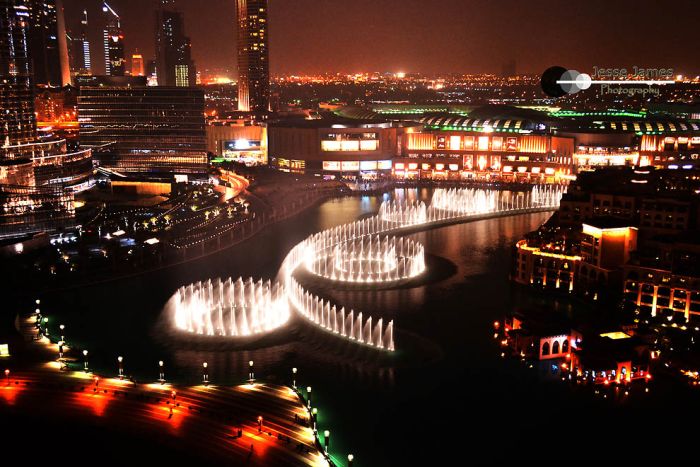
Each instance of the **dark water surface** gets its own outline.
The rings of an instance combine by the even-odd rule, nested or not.
[[[426,246],[431,273],[424,283],[393,290],[328,290],[337,303],[395,321],[396,353],[391,356],[342,341],[295,319],[286,330],[241,350],[224,342],[206,344],[171,334],[161,315],[162,306],[179,286],[208,278],[233,276],[273,278],[288,249],[310,234],[378,211],[382,197],[333,199],[291,220],[273,226],[255,238],[231,250],[179,267],[93,287],[53,293],[43,298],[42,308],[52,317],[52,325],[66,324],[66,338],[90,350],[90,365],[107,373],[116,372],[116,356],[124,355],[126,372],[140,379],[156,380],[159,360],[165,360],[166,378],[193,383],[200,379],[202,362],[207,361],[213,384],[235,384],[246,378],[248,360],[255,360],[256,376],[283,383],[291,383],[291,367],[298,367],[297,384],[313,387],[312,398],[319,411],[319,429],[331,429],[331,452],[344,463],[348,453],[355,454],[355,466],[414,465],[439,465],[444,458],[449,465],[483,465],[513,463],[524,457],[548,459],[567,464],[588,459],[580,451],[600,442],[615,459],[614,443],[638,444],[637,433],[664,419],[664,404],[652,402],[654,395],[632,396],[625,404],[613,403],[559,382],[549,382],[519,362],[501,359],[498,343],[493,339],[493,322],[515,308],[544,308],[563,313],[592,312],[582,305],[547,299],[515,290],[508,280],[513,243],[546,220],[549,214],[532,214],[460,224],[412,235]],[[409,190],[396,193],[397,197],[426,198],[429,192]],[[632,441],[623,438],[622,433],[629,433]]]

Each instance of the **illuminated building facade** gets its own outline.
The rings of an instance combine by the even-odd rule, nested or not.
[[[82,143],[86,146],[99,147],[110,145],[111,149],[107,151],[100,151],[99,160],[101,166],[122,173],[158,177],[172,177],[175,173],[198,177],[206,177],[208,166],[206,149],[204,109],[204,92],[197,88],[128,86],[96,86],[92,87],[81,87],[78,99],[78,117],[80,125]]]
[[[65,141],[41,141],[37,136],[34,108],[34,99],[28,40],[30,12],[27,2],[18,0],[0,0],[0,95],[3,105],[0,123],[0,238],[12,238],[72,226],[74,217],[73,194],[76,187],[89,180],[92,167],[90,151],[69,152]]]
[[[145,76],[144,61],[142,54],[138,53],[134,53],[136,54],[132,54],[131,63],[131,76],[141,77]]]
[[[333,120],[301,120],[295,119],[270,124],[268,130],[268,149],[270,164],[281,171],[315,174],[329,178],[372,179],[391,177],[393,158],[397,156],[399,136],[414,128],[388,122],[331,119]]]
[[[267,140],[267,127],[259,125],[247,125],[242,121],[228,121],[217,120],[208,122],[206,129],[207,151],[215,155],[217,159],[242,163],[249,166],[262,165],[267,165],[268,161]]]
[[[87,35],[88,19],[88,15],[87,10],[83,10],[83,17],[81,21],[81,29],[78,35],[71,38],[71,49],[72,71],[73,75],[92,75],[92,63],[90,47],[90,43]]]
[[[124,76],[126,71],[126,63],[124,47],[124,34],[121,25],[119,16],[107,2],[103,2],[102,8],[106,21],[106,25],[103,31],[103,49],[105,64],[106,75],[111,76]]]
[[[527,240],[521,240],[516,245],[515,265],[512,278],[515,282],[525,285],[560,290],[566,292],[573,292],[578,269],[582,259],[579,255],[564,253],[555,247],[535,246],[530,246]]]
[[[270,110],[270,84],[268,38],[268,0],[236,0],[237,53],[238,73],[238,111],[251,112],[257,115],[264,115]]]
[[[29,0],[25,3],[29,6],[30,15],[29,20],[29,54],[32,59],[32,70],[35,84],[58,87],[67,85],[71,83],[68,49],[63,9],[61,0]]]
[[[565,183],[573,177],[574,139],[542,133],[536,135],[525,120],[485,120],[456,117],[436,117],[423,119],[425,130],[407,133],[400,142],[401,156],[393,162],[393,174],[397,179],[467,180],[491,180],[539,183]]]
[[[640,166],[651,166],[676,170],[700,169],[700,123],[688,122],[677,125],[677,131],[668,132],[664,135],[644,135],[641,142],[640,153]]]
[[[196,86],[196,69],[191,56],[191,43],[189,37],[185,36],[184,19],[183,14],[175,9],[175,0],[161,0],[160,6],[156,12],[156,65],[158,77],[158,84],[162,86]]]

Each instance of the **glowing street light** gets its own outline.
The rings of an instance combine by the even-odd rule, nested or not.
[[[36,298],[35,303],[37,306],[40,305],[41,302],[40,299],[37,299]]]
[[[329,430],[325,430],[324,433],[324,444],[325,452],[328,453],[330,436],[330,432]]]
[[[295,366],[293,369],[292,367],[293,379],[293,383],[292,385],[295,390],[296,388],[296,379],[297,369]]]
[[[354,458],[353,454],[349,454],[347,457],[348,461],[348,467],[352,467]]]
[[[158,363],[159,365],[159,380],[157,380],[161,382],[162,385],[165,381],[164,372],[164,363],[161,359]]]
[[[119,379],[123,379],[124,378],[123,363],[123,358],[122,356],[118,356],[117,360],[118,362],[118,373]]]
[[[258,416],[258,420],[257,418],[258,424],[258,429],[259,433],[261,433],[263,428],[263,418],[262,416]]]
[[[6,379],[7,385],[10,385],[10,371],[9,369],[5,369],[5,371],[4,371]]]
[[[88,350],[83,350],[84,362],[84,371],[87,372],[88,372]]]
[[[58,327],[60,328],[61,336],[61,340],[64,341],[65,339],[64,335],[65,325],[62,324]]]
[[[46,317],[43,319],[44,325],[44,333],[47,337],[49,335],[48,322],[49,321],[48,317]]]
[[[307,389],[307,404],[309,409],[311,409],[311,393],[312,389],[311,386],[308,386]]]
[[[205,386],[208,385],[209,381],[208,372],[208,364],[209,363],[205,362],[203,364],[203,383]]]
[[[251,383],[254,382],[255,378],[254,373],[254,362],[255,361],[251,360],[249,362],[249,380]]]
[[[313,423],[313,432],[315,433],[317,430],[317,417],[318,409],[314,407],[312,410],[312,418],[311,416]]]

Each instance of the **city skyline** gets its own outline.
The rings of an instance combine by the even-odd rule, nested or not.
[[[330,0],[318,5],[310,0],[291,2],[270,0],[270,66],[272,75],[401,71],[421,73],[498,73],[515,58],[517,73],[540,73],[553,64],[589,71],[595,66],[673,68],[683,74],[699,74],[700,68],[692,58],[699,50],[693,35],[692,17],[685,15],[674,16],[661,14],[661,7],[650,1],[609,3],[597,1],[560,8],[559,2],[544,0],[534,5],[508,0],[491,5],[468,1],[446,0],[438,7],[422,8],[418,0],[370,2],[365,0],[355,1],[350,8],[345,2]],[[192,44],[192,54],[200,70],[229,69],[231,77],[236,77],[235,1],[231,0],[210,0],[205,11],[195,2],[180,0],[176,4],[184,14]],[[122,17],[128,54],[137,48],[148,58],[154,56],[153,27],[157,1],[115,0],[112,4]],[[80,14],[85,7],[93,18],[99,15],[99,2],[64,0],[69,30],[78,29]],[[99,43],[98,25],[91,21],[90,37],[93,44]],[[677,11],[692,8],[691,0],[681,0]],[[102,64],[96,64],[96,72],[101,73]]]

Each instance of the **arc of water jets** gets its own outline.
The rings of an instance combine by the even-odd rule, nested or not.
[[[422,202],[384,202],[376,216],[328,229],[312,235],[294,247],[283,260],[276,282],[241,278],[200,282],[179,288],[167,304],[176,328],[192,333],[211,336],[241,337],[269,332],[284,325],[290,317],[290,305],[305,318],[321,328],[342,338],[390,351],[394,350],[393,319],[385,325],[382,318],[377,319],[337,306],[305,289],[294,277],[295,271],[304,264],[312,273],[334,280],[377,282],[415,276],[425,269],[424,246],[412,240],[386,235],[405,228],[479,217],[486,214],[511,213],[556,209],[565,190],[561,187],[535,187],[529,194],[504,197],[503,193],[488,190],[464,189],[435,190],[430,208]]]

